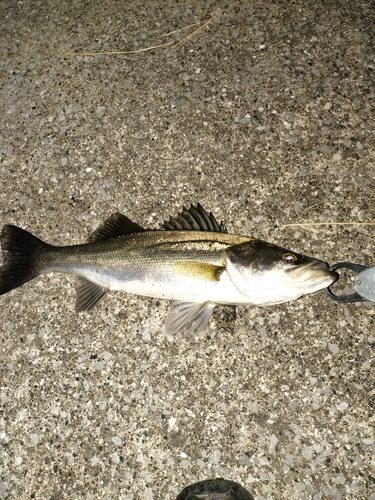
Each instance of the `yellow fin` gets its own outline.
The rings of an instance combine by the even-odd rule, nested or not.
[[[204,263],[196,261],[189,261],[181,260],[173,263],[174,270],[181,276],[200,279],[207,281],[218,281],[222,272],[226,268],[208,263]]]

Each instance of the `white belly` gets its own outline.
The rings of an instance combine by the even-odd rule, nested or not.
[[[105,284],[101,284],[113,290],[119,290],[135,294],[163,299],[176,300],[190,302],[204,302],[208,301],[219,304],[250,305],[249,298],[242,294],[235,286],[230,279],[226,271],[221,274],[219,281],[207,281],[196,278],[191,278],[183,280],[156,280],[151,276],[142,280],[125,282],[111,279],[111,281]]]

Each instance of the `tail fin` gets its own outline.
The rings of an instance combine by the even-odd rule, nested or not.
[[[41,274],[38,268],[38,259],[39,251],[48,245],[30,233],[18,227],[10,225],[5,225],[2,230],[1,235],[1,241],[2,253],[4,261],[0,269],[0,295],[7,293],[13,289],[21,286]]]

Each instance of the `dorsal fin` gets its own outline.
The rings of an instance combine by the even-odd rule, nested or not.
[[[222,221],[219,225],[211,211],[209,215],[199,203],[196,206],[192,205],[189,209],[183,208],[182,212],[177,215],[177,217],[170,217],[168,221],[164,221],[162,225],[162,229],[169,230],[181,230],[202,231],[206,231],[226,233],[228,232],[223,222]]]
[[[88,240],[90,243],[115,237],[136,232],[142,232],[146,230],[136,223],[132,222],[129,218],[118,212],[116,212],[103,222],[90,236]]]

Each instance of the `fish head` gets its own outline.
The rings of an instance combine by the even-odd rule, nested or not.
[[[320,260],[308,257],[260,240],[251,240],[241,244],[233,246],[226,250],[226,270],[231,280],[243,295],[249,298],[249,304],[265,306],[294,300],[304,295],[318,291],[331,285],[339,277],[336,273],[329,270],[328,264]]]

